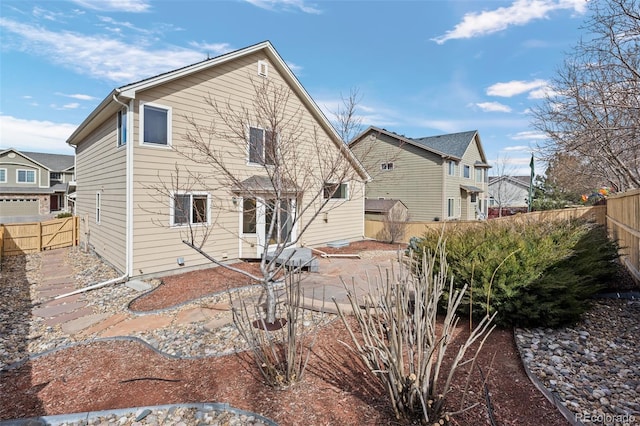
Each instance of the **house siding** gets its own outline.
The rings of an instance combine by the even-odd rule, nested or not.
[[[122,273],[126,270],[126,247],[125,243],[126,223],[126,153],[124,149],[116,147],[116,119],[114,115],[112,120],[107,121],[88,137],[76,148],[76,167],[78,179],[76,197],[76,215],[80,217],[80,238],[81,244],[87,245]],[[100,224],[96,223],[96,195],[99,191],[101,195],[101,212]]]
[[[370,137],[366,137],[351,148],[372,177],[372,181],[366,184],[366,197],[373,199],[377,198],[400,199],[407,207],[411,221],[431,221],[436,218],[443,219],[442,197],[443,173],[444,162],[439,155],[405,143],[399,148],[397,140],[384,134],[378,134],[373,131]],[[380,163],[391,161],[395,164],[393,170],[387,171],[380,171]]]
[[[222,186],[211,176],[216,170],[181,157],[175,151],[185,150],[186,144],[184,137],[191,129],[185,117],[192,117],[203,125],[210,125],[214,114],[204,102],[204,97],[210,95],[222,105],[230,99],[233,107],[253,104],[255,90],[248,76],[259,80],[257,73],[258,60],[269,61],[262,53],[255,53],[178,79],[136,94],[133,131],[129,139],[133,146],[133,202],[134,206],[133,223],[133,275],[159,274],[180,268],[175,260],[182,256],[185,268],[196,268],[211,264],[211,262],[181,242],[189,237],[188,229],[181,227],[170,227],[170,215],[169,196],[162,193],[158,186],[173,189],[172,179],[175,175],[175,164],[179,167],[181,175],[186,177],[186,172],[210,176],[206,183],[193,185],[191,191],[208,191],[215,202],[210,214],[212,223],[211,227],[193,227],[198,232],[207,231],[211,233],[202,247],[205,252],[218,259],[232,260],[241,257],[256,257],[258,248],[251,246],[252,237],[240,245],[240,233],[239,205],[234,205],[231,191],[223,188],[213,191],[207,188]],[[308,245],[318,245],[336,239],[350,239],[363,238],[362,184],[353,184],[354,193],[351,199],[329,212],[329,222],[324,222],[320,216],[308,229],[301,241]],[[172,149],[140,145],[140,105],[148,102],[172,108]],[[262,167],[246,165],[246,144],[235,144],[224,140],[213,141],[217,149],[232,153],[225,157],[227,167],[236,170],[241,180],[263,172]],[[302,124],[310,133],[313,127],[319,127],[307,109]],[[270,64],[268,78],[284,85],[284,79],[278,73],[276,67]],[[288,112],[292,114],[299,108],[306,108],[297,97],[290,100]],[[337,151],[327,134],[321,134],[322,143],[331,144],[327,151]],[[300,149],[312,150],[302,143]]]
[[[0,168],[6,169],[6,183],[0,183],[0,188],[4,187],[35,188],[49,188],[49,177],[48,170],[20,155],[10,151],[0,155]],[[35,170],[35,183],[17,183],[17,170]],[[8,155],[12,153],[16,155],[12,158]]]

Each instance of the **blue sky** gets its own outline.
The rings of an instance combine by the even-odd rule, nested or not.
[[[539,102],[561,61],[579,39],[587,11],[586,0],[358,1],[259,0],[200,1],[100,0],[46,1],[3,0],[0,4],[0,147],[55,153],[74,153],[64,141],[92,110],[115,87],[269,39],[320,107],[328,113],[336,110],[341,97],[356,87],[360,94],[359,113],[365,125],[375,125],[413,138],[478,129],[489,162],[506,165],[510,174],[527,174],[531,151],[542,138],[530,125],[529,108]]]

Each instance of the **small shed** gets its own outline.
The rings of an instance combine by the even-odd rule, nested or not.
[[[365,199],[365,219],[381,221],[386,219],[394,221],[407,221],[409,212],[406,205],[400,199]]]

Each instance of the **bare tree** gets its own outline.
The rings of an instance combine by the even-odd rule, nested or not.
[[[591,17],[584,27],[588,33],[587,39],[580,41],[561,66],[543,103],[533,110],[534,126],[545,133],[550,141],[541,147],[541,153],[549,160],[559,153],[569,154],[588,166],[592,175],[620,191],[640,187],[640,93],[640,3],[636,0],[603,0],[590,3]]]
[[[321,128],[287,85],[278,83],[271,79],[250,79],[255,95],[244,103],[233,99],[221,99],[211,94],[204,95],[205,112],[197,117],[192,115],[184,117],[188,126],[184,135],[184,142],[173,149],[189,163],[204,167],[176,167],[169,181],[160,179],[158,184],[150,187],[158,199],[170,200],[175,209],[174,217],[206,215],[204,204],[197,204],[195,198],[186,202],[181,198],[186,189],[206,192],[217,209],[243,214],[243,231],[226,230],[252,244],[244,235],[259,232],[262,237],[258,244],[261,252],[259,276],[228,264],[205,251],[205,243],[209,238],[215,222],[207,226],[194,226],[191,219],[184,222],[183,242],[213,263],[243,274],[262,284],[266,293],[266,323],[273,324],[276,320],[276,303],[275,284],[285,274],[287,248],[298,244],[313,222],[323,215],[345,203],[349,198],[360,196],[367,175],[341,139],[330,129]],[[349,128],[353,115],[344,119],[344,128]],[[203,115],[209,117],[210,122],[202,122]],[[246,164],[247,156],[251,167],[237,166]],[[298,270],[307,265],[297,265]]]
[[[522,190],[518,189],[514,175],[514,169],[508,156],[498,157],[495,162],[495,166],[492,170],[496,173],[490,189],[489,195],[497,205],[499,217],[502,217],[503,208],[514,205],[517,202],[522,203]]]

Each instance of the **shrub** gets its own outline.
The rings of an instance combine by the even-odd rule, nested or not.
[[[446,402],[453,378],[459,366],[472,362],[468,375],[473,371],[473,363],[492,329],[492,317],[485,317],[462,343],[451,356],[447,352],[453,342],[454,332],[458,324],[457,308],[464,297],[466,286],[454,291],[453,282],[448,277],[444,247],[438,244],[434,253],[422,257],[420,268],[412,270],[401,264],[399,271],[387,271],[386,279],[369,282],[369,293],[364,295],[364,307],[359,306],[362,298],[347,289],[347,293],[358,327],[351,326],[340,306],[336,303],[339,314],[348,330],[356,352],[378,382],[386,390],[397,419],[407,424],[446,424],[453,413],[448,409]],[[448,299],[445,317],[438,319],[438,306],[446,289],[453,296]],[[480,342],[470,359],[463,361],[465,354],[476,341]],[[438,263],[439,273],[433,268]],[[414,263],[411,254],[408,263]]]
[[[68,212],[61,212],[63,213],[58,213],[56,216],[56,218],[63,218],[72,217],[73,215],[72,213]]]
[[[607,278],[614,275],[617,267],[618,246],[608,239],[604,227],[580,220],[550,222],[532,221],[492,221],[470,228],[445,228],[445,235],[449,266],[459,286],[467,284],[471,287],[470,297],[463,301],[460,308],[477,316],[482,316],[497,311],[496,323],[507,326],[544,326],[555,327],[577,321],[589,307],[588,300],[592,295],[605,287]],[[411,246],[417,253],[430,252],[438,245],[439,232],[429,231],[420,239],[412,239]]]

